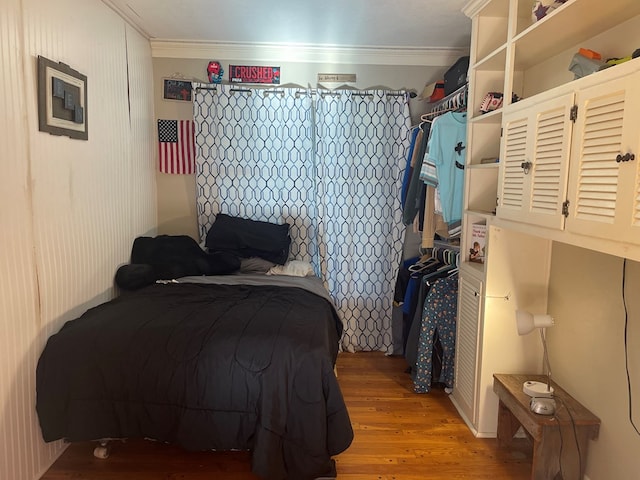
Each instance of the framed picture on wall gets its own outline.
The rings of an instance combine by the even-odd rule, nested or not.
[[[186,80],[165,78],[163,81],[163,98],[167,100],[190,101],[192,100],[192,82]]]
[[[39,131],[47,132],[53,135],[61,135],[76,139],[88,140],[87,118],[87,77],[74,70],[67,65],[60,62],[56,63],[42,56],[38,56],[38,107]]]

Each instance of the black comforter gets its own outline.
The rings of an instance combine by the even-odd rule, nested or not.
[[[37,409],[44,439],[51,441],[63,438],[70,441],[142,437],[175,444],[194,450],[252,450],[252,471],[265,479],[306,480],[331,472],[331,457],[346,449],[354,438],[348,415],[333,369],[342,327],[329,301],[302,288],[265,285],[155,284],[124,295],[86,312],[79,319],[68,322],[49,340],[37,366]]]

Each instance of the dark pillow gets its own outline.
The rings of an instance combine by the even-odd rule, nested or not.
[[[241,267],[241,259],[235,254],[227,252],[215,252],[207,254],[207,258],[209,267],[209,271],[208,275],[223,275],[232,273],[238,271]]]
[[[219,213],[207,234],[205,245],[210,252],[222,251],[232,253],[244,258],[257,257],[282,265],[287,262],[291,241],[288,224],[277,224],[231,216]]]
[[[228,252],[206,253],[193,238],[183,235],[179,236],[161,235],[156,237],[137,237],[134,241],[131,254],[131,265],[124,265],[116,274],[116,283],[123,289],[136,289],[159,280],[167,280],[187,276],[232,274],[240,269],[240,260],[238,256]]]
[[[156,274],[152,265],[146,264],[129,264],[119,267],[115,276],[115,282],[122,290],[136,290],[145,286],[153,284],[156,280]]]

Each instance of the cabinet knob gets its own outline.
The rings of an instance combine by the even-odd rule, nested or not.
[[[620,154],[617,155],[616,160],[617,163],[631,161],[635,160],[635,155],[631,153],[628,153],[624,155]]]
[[[532,165],[532,163],[528,161],[527,162],[523,162],[521,163],[521,167],[524,171],[524,174],[528,174]]]

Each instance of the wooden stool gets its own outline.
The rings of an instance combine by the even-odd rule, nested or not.
[[[556,413],[549,416],[536,414],[530,411],[530,397],[522,391],[523,383],[528,380],[546,381],[545,375],[528,375],[494,374],[493,390],[499,398],[497,434],[499,446],[508,446],[521,425],[533,443],[532,480],[550,480],[561,477],[565,480],[582,480],[586,464],[589,443],[589,439],[596,439],[599,433],[600,419],[593,414],[552,381],[556,403]]]

